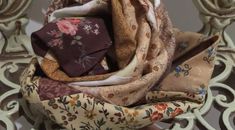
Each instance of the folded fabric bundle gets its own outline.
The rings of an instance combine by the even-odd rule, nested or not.
[[[139,129],[161,120],[169,119],[193,109],[201,107],[205,99],[208,82],[203,78],[205,77],[209,80],[213,67],[213,62],[215,54],[216,45],[219,40],[218,35],[205,40],[203,36],[195,33],[181,32],[176,36],[178,48],[176,49],[185,53],[193,49],[188,50],[194,43],[198,48],[200,44],[205,44],[210,43],[211,46],[204,46],[204,49],[197,55],[186,61],[189,63],[197,63],[189,65],[193,68],[185,66],[185,68],[178,67],[171,73],[166,76],[166,80],[173,78],[179,79],[168,87],[169,83],[165,85],[163,81],[159,90],[152,90],[147,92],[141,103],[143,105],[135,105],[135,107],[124,107],[108,103],[93,96],[72,88],[65,84],[41,77],[35,72],[40,68],[36,68],[37,64],[37,60],[33,59],[28,67],[23,73],[20,80],[21,82],[21,91],[24,96],[24,98],[28,100],[30,104],[37,105],[38,110],[55,122],[69,130],[78,129],[93,129],[97,128],[102,129],[112,129],[116,130],[123,129]],[[208,73],[201,71],[202,67],[208,68]],[[193,69],[198,70],[199,74],[193,71],[195,73],[190,73]],[[194,82],[189,85],[188,81],[194,81],[194,77],[197,84]],[[184,86],[178,86],[178,83]],[[174,87],[176,84],[179,88]],[[190,36],[194,36],[190,40]],[[177,37],[181,37],[178,40]],[[204,75],[203,77],[199,76]]]
[[[128,106],[137,103],[151,89],[159,81],[170,66],[174,52],[175,46],[175,40],[171,23],[169,19],[163,4],[153,4],[149,1],[98,1],[94,0],[81,6],[69,7],[54,11],[51,15],[50,21],[63,17],[73,17],[75,13],[79,17],[86,15],[87,16],[93,15],[94,10],[97,12],[101,12],[108,10],[110,3],[112,8],[112,16],[115,44],[115,48],[117,57],[117,61],[121,69],[109,77],[105,79],[97,81],[87,81],[80,83],[71,83],[68,85],[72,86],[81,91],[95,96],[101,99],[111,103],[123,106]],[[130,95],[127,97],[123,95]],[[134,98],[128,98],[130,97],[136,97]],[[89,12],[85,14],[84,12]],[[155,69],[160,68],[162,69]]]
[[[23,96],[32,104],[36,104],[41,107],[40,111],[58,124],[68,129],[79,129],[83,130],[88,129],[139,129],[161,120],[172,118],[178,115],[202,106],[206,96],[207,87],[213,71],[217,45],[220,40],[218,35],[207,37],[197,33],[187,32],[183,32],[177,29],[173,29],[171,22],[161,0],[156,0],[152,1],[146,0],[92,0],[81,5],[56,9],[52,14],[48,13],[49,24],[45,25],[44,29],[50,29],[50,24],[55,24],[62,20],[74,19],[76,17],[86,17],[90,18],[97,14],[112,15],[114,43],[117,64],[120,70],[111,73],[107,73],[91,75],[83,75],[72,77],[67,73],[60,59],[66,54],[58,53],[58,48],[54,49],[49,47],[46,49],[39,45],[46,44],[48,40],[39,36],[44,34],[33,34],[32,37],[38,41],[43,41],[38,43],[33,40],[34,50],[37,51],[37,45],[45,51],[43,54],[37,53],[42,57],[40,61],[34,59],[23,73],[20,80],[22,88],[21,89]],[[100,58],[95,62],[98,65],[107,60]],[[107,51],[108,46],[91,52]],[[106,42],[96,39],[102,45]],[[91,47],[89,43],[84,46]],[[46,76],[41,75],[41,70]],[[40,67],[36,66],[40,63]]]

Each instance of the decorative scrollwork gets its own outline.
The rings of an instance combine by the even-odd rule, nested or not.
[[[25,11],[29,6],[30,5],[32,0],[19,0],[21,1],[17,0],[0,0],[0,23],[4,23],[9,22],[18,18],[22,16],[22,13],[23,15]]]
[[[0,0],[0,87],[4,89],[7,88],[7,91],[0,95],[0,120],[5,126],[7,130],[13,130],[16,128],[14,123],[15,122],[11,120],[11,116],[18,112],[20,107],[20,104],[17,99],[11,99],[12,95],[16,95],[19,93],[20,87],[18,83],[18,78],[24,66],[21,66],[29,63],[31,57],[32,57],[29,44],[30,41],[28,37],[25,33],[24,28],[28,24],[28,19],[24,17],[25,11],[29,6],[32,0]]]

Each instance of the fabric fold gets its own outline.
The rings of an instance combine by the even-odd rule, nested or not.
[[[53,54],[65,73],[71,77],[80,76],[85,74],[92,70],[93,70],[93,74],[104,74],[105,70],[102,71],[102,66],[98,64],[103,60],[112,42],[102,19],[96,18],[75,18],[71,17],[69,18],[63,18],[47,24],[41,29],[38,31],[33,33],[31,37],[32,41],[32,45],[35,52],[38,56],[44,57],[49,51]]]

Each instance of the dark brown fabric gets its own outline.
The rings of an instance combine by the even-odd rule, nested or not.
[[[68,95],[80,93],[80,91],[67,86],[68,85],[62,84],[64,83],[54,81],[46,78],[41,78],[39,81],[38,93],[41,100],[44,101],[42,100],[47,100],[59,97],[68,96]]]
[[[42,28],[38,31],[33,33],[31,37],[32,41],[32,45],[35,53],[40,56],[44,57],[49,51],[53,54],[58,61],[65,73],[72,77],[79,76],[86,74],[90,71],[94,74],[102,74],[107,72],[104,69],[100,64],[101,61],[104,57],[112,43],[104,23],[102,19],[96,18],[65,18],[49,23]]]

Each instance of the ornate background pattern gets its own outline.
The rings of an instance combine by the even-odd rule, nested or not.
[[[32,123],[35,129],[38,129],[43,122],[46,129],[52,129],[52,123],[46,119],[41,115],[34,111],[33,106],[29,106],[24,100],[20,98],[19,89],[20,88],[18,79],[20,74],[32,57],[33,55],[30,45],[30,40],[26,35],[24,30],[29,20],[25,16],[25,10],[29,7],[32,0],[0,0],[0,125],[4,126],[8,130],[15,130],[16,128],[14,121],[21,115],[25,115]],[[193,111],[177,117],[175,120],[165,121],[170,124],[171,124],[170,129],[175,130],[190,130],[194,129],[196,125],[203,129],[215,130],[215,128],[209,124],[204,117],[211,108],[212,105],[216,105],[222,108],[221,119],[221,129],[226,129],[231,130],[235,129],[233,124],[231,122],[231,117],[235,110],[235,91],[228,82],[233,80],[232,73],[234,71],[235,63],[235,45],[229,36],[225,31],[234,20],[235,18],[235,0],[192,0],[199,11],[203,26],[200,32],[207,35],[211,35],[218,33],[223,37],[217,53],[217,61],[213,78],[211,81],[205,105],[200,110],[196,109]],[[214,94],[213,90],[218,90],[219,94]]]

